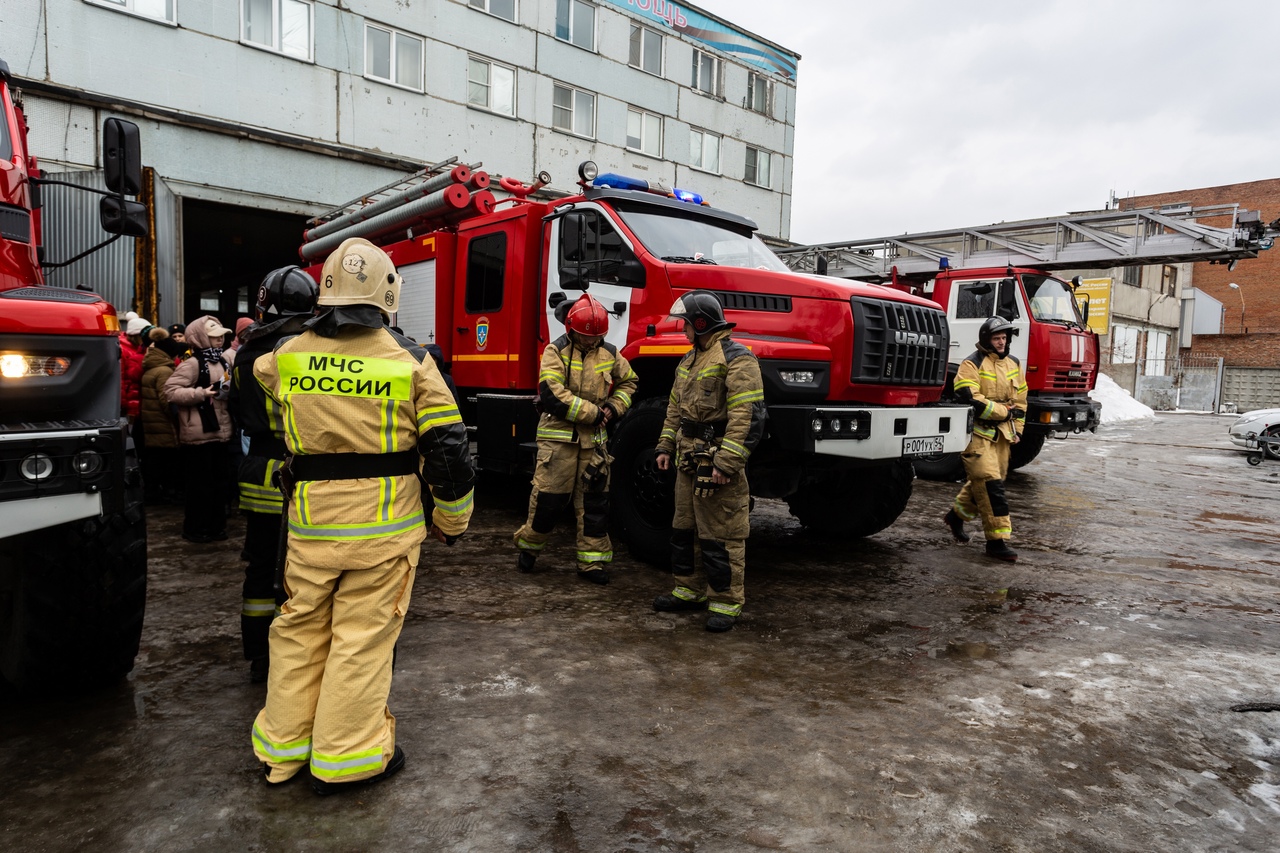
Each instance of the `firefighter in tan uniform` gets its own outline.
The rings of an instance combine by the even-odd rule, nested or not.
[[[672,540],[672,564],[675,586],[671,593],[660,595],[652,602],[655,610],[668,612],[709,609],[706,630],[723,633],[733,627],[744,603],[745,543],[749,533],[749,487],[746,474],[747,459],[763,437],[766,413],[761,375],[757,358],[744,346],[729,338],[733,324],[726,322],[720,302],[711,291],[695,291],[676,299],[669,317],[685,321],[685,332],[693,348],[679,363],[656,453],[657,468],[666,471],[674,464],[676,471],[675,500]]]
[[[608,528],[610,467],[612,460],[607,451],[606,425],[626,414],[638,381],[627,359],[602,340],[608,329],[608,311],[595,299],[586,293],[572,304],[565,318],[567,333],[545,347],[540,367],[538,406],[542,413],[537,430],[537,459],[527,521],[513,536],[519,553],[517,567],[522,572],[532,571],[559,514],[572,500],[577,522],[577,562],[579,578],[599,584],[609,583],[607,565],[613,558]]]
[[[317,303],[325,311],[306,323],[303,333],[280,341],[273,353],[256,360],[254,374],[269,399],[281,408],[289,457],[284,469],[287,492],[288,555],[283,583],[288,597],[271,627],[267,701],[252,727],[252,744],[270,783],[284,782],[309,766],[313,789],[321,795],[384,779],[404,767],[404,752],[396,743],[394,718],[387,709],[394,646],[402,627],[422,543],[428,533],[449,545],[466,531],[472,510],[473,473],[466,430],[452,397],[426,351],[384,325],[389,312],[395,312],[402,282],[386,253],[364,239],[345,240],[324,264]],[[424,516],[419,465],[436,504],[429,522]]]
[[[1024,428],[1028,392],[1018,359],[1009,353],[1010,337],[1017,331],[1012,323],[1002,317],[992,317],[984,322],[979,331],[978,349],[961,363],[953,384],[957,397],[973,407],[975,418],[971,440],[962,457],[968,479],[944,519],[956,541],[966,543],[971,539],[964,529],[965,522],[981,517],[985,535],[987,556],[1012,562],[1017,560],[1017,553],[1008,545],[1011,529],[1005,486],[1011,446],[1018,442]]]

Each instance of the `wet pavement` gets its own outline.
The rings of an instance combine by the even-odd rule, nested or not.
[[[1109,428],[1050,446],[1008,484],[1020,561],[1015,566],[984,558],[980,541],[954,546],[940,520],[957,486],[919,481],[907,512],[888,530],[865,541],[831,542],[807,536],[779,502],[759,501],[753,516],[745,616],[728,635],[707,634],[700,615],[655,614],[648,603],[668,586],[665,575],[620,553],[607,588],[575,579],[570,538],[559,533],[534,575],[516,574],[509,536],[523,518],[523,499],[508,486],[486,487],[470,534],[455,549],[426,549],[401,643],[391,701],[409,766],[388,784],[321,800],[303,782],[267,790],[249,747],[249,726],[265,695],[239,656],[239,542],[196,546],[179,539],[179,510],[152,511],[148,614],[138,666],[120,686],[79,700],[0,701],[0,830],[11,850],[848,851],[1271,851],[1280,832],[1280,713],[1230,711],[1239,702],[1280,702],[1280,563],[1275,522],[1280,462],[1251,467],[1225,440],[1231,417],[1168,414],[1152,424]]]

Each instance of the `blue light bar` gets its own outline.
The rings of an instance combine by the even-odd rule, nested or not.
[[[696,193],[677,188],[672,191],[672,195],[678,200],[685,202],[701,205],[704,204],[702,196]]]
[[[667,194],[667,190],[660,185],[652,184],[645,180],[624,176],[613,173],[607,173],[596,177],[591,184],[597,188],[609,188],[625,190],[634,190]]]

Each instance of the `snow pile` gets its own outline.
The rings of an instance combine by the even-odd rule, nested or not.
[[[1150,408],[1133,398],[1129,392],[1118,385],[1106,374],[1098,372],[1095,389],[1088,393],[1093,400],[1102,403],[1101,424],[1106,425],[1154,420],[1154,411]]]

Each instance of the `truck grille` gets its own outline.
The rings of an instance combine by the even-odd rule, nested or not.
[[[1071,370],[1066,369],[1056,370],[1053,375],[1051,390],[1070,391],[1086,391],[1089,387],[1089,378],[1090,370],[1076,368]],[[1080,375],[1072,376],[1073,372]]]
[[[890,384],[935,386],[945,383],[949,341],[949,332],[943,312],[934,308],[866,297],[851,297],[855,339],[852,356],[851,381],[855,383]]]

